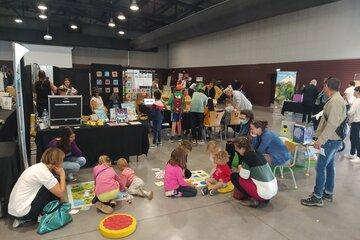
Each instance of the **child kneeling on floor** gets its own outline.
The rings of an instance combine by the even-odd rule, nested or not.
[[[179,146],[172,151],[170,159],[167,163],[165,169],[164,182],[165,196],[170,197],[193,197],[197,195],[197,191],[195,187],[189,183],[186,182],[184,178],[184,174],[182,166],[182,163],[186,162],[188,152],[184,148]]]
[[[154,192],[145,190],[145,184],[143,180],[137,176],[135,174],[134,170],[130,168],[125,158],[120,158],[117,162],[117,167],[118,165],[120,172],[121,170],[121,176],[125,181],[125,187],[126,187],[129,194],[138,196],[143,197],[147,197],[150,201],[153,197],[153,193]]]
[[[201,189],[202,196],[203,195],[207,195],[208,193],[211,197],[212,196],[216,194],[218,189],[222,188],[227,186],[227,185],[230,181],[231,170],[227,163],[229,161],[229,157],[228,153],[224,150],[220,150],[213,155],[213,159],[215,166],[211,172],[210,174],[210,178],[206,179],[206,184],[207,186]]]
[[[95,183],[95,198],[93,199],[93,203],[96,204],[96,208],[102,212],[108,214],[113,213],[113,207],[117,206],[115,200],[118,196],[119,191],[125,190],[124,181],[117,175],[115,171],[111,166],[111,159],[106,155],[99,156],[98,165],[94,167],[93,172],[93,176]]]

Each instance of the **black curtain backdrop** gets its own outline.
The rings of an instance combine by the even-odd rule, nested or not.
[[[119,97],[121,103],[122,101],[123,91],[123,87],[122,72],[123,68],[121,65],[117,65],[95,64],[91,64],[90,66],[91,80],[91,88],[98,87],[101,91],[100,90],[100,94],[103,99],[105,106],[108,106],[109,98],[113,92],[114,87],[117,87],[119,92]],[[110,92],[106,93],[106,88],[110,88]],[[113,76],[113,72],[117,72],[117,76]],[[114,80],[118,80],[117,84],[114,84]],[[107,83],[106,85],[106,80],[110,80],[108,85]],[[109,75],[108,76],[104,73],[109,73]],[[96,74],[101,73],[101,76]],[[97,81],[100,81],[101,79],[101,84]]]
[[[90,93],[89,73],[89,69],[83,69],[63,68],[53,67],[53,73],[54,85],[58,87],[62,85],[63,81],[66,77],[70,79],[73,86],[78,92],[79,95],[82,95],[83,99],[83,114],[85,115],[89,115],[91,114],[90,105],[90,99],[91,91]]]
[[[25,136],[28,161],[30,164],[30,156],[31,152],[30,145],[30,114],[34,112],[33,109],[33,99],[32,84],[32,80],[31,67],[32,66],[28,65],[24,67],[24,60],[22,59],[20,63],[21,65],[21,72],[22,88],[23,108],[24,112],[25,130]]]

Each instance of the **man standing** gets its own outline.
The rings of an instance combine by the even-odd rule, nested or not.
[[[316,87],[317,83],[318,82],[314,79],[312,80],[311,80],[310,84],[303,88],[305,89],[302,90],[303,96],[303,102],[302,102],[304,110],[302,119],[302,123],[306,121],[306,116],[308,116],[308,122],[312,121],[311,120],[311,115],[314,113],[315,103],[318,96],[318,91]]]
[[[331,76],[330,78],[326,79],[324,83],[324,93],[330,98],[324,106],[323,115],[316,133],[317,140],[314,144],[315,148],[320,150],[320,152],[316,168],[316,181],[313,194],[309,198],[301,200],[301,204],[307,206],[323,206],[323,199],[332,202],[333,198],[333,194],[335,177],[335,155],[341,145],[342,140],[341,139],[336,132],[336,130],[346,118],[346,103],[339,92],[340,84],[340,80]]]

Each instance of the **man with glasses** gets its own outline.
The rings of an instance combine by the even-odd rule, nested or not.
[[[325,79],[323,91],[329,98],[324,107],[323,114],[316,133],[317,139],[314,145],[315,148],[320,150],[320,152],[316,168],[316,181],[314,191],[310,197],[301,200],[301,204],[307,206],[314,206],[323,207],[323,199],[332,203],[335,177],[335,155],[341,145],[342,140],[341,139],[336,132],[336,130],[346,118],[346,102],[339,93],[340,85],[340,80],[333,77]]]

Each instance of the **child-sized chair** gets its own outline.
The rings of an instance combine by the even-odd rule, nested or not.
[[[205,133],[206,128],[211,128],[215,130],[217,128],[219,128],[221,142],[222,140],[222,131],[221,120],[225,112],[223,111],[219,112],[215,111],[211,111],[210,113],[209,124],[204,124],[204,129],[203,127],[205,138],[205,142],[206,140],[206,131]]]
[[[235,126],[240,126],[241,122],[240,113],[240,111],[232,111],[230,115],[230,120],[229,124],[226,124],[225,127],[225,140],[227,140],[228,132],[228,127],[230,126],[237,127]],[[234,130],[234,138],[236,133]]]
[[[292,177],[294,184],[294,188],[296,189],[298,188],[292,167],[294,167],[296,163],[297,154],[298,150],[298,145],[295,143],[288,140],[285,140],[283,139],[286,146],[289,151],[290,152],[291,152],[293,156],[292,159],[288,159],[290,160],[285,163],[286,164],[275,166],[273,170],[274,175],[276,175],[276,170],[279,169],[280,169],[281,178],[283,179],[284,177],[283,172],[284,168],[287,168],[289,171]]]

